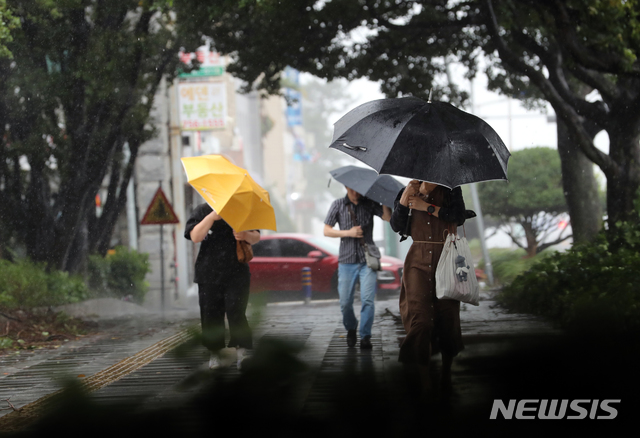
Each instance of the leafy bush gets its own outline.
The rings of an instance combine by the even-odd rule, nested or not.
[[[13,340],[10,339],[6,337],[0,337],[0,350],[6,349],[7,348],[11,348],[13,344]]]
[[[44,264],[24,260],[14,263],[4,260],[0,260],[0,306],[10,309],[27,309],[37,307],[55,306],[80,301],[88,297],[88,291],[85,284],[79,276],[70,276],[67,272],[55,271],[47,272]]]
[[[552,254],[551,252],[545,251],[533,257],[527,257],[526,251],[522,249],[492,248],[488,250],[491,259],[494,279],[494,282],[500,285],[506,285],[512,282],[516,277],[529,269],[539,261]],[[478,266],[481,270],[485,268],[485,260],[481,259]]]
[[[148,288],[148,284],[145,280],[145,276],[150,270],[148,254],[135,251],[123,246],[117,246],[114,253],[103,257],[95,255],[89,258],[89,287],[101,296],[108,296],[121,298],[131,296],[137,303],[142,303]]]
[[[530,313],[548,317],[565,327],[583,330],[612,331],[616,332],[640,329],[640,295],[637,284],[640,273],[640,224],[618,224],[615,234],[603,232],[592,243],[577,245],[563,253],[557,253],[543,259],[515,279],[511,284],[504,287],[498,297],[499,303],[514,311]]]

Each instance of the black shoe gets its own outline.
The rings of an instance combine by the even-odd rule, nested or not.
[[[363,349],[372,349],[371,336],[366,336],[360,340],[360,348]]]
[[[349,348],[351,348],[355,347],[357,338],[356,331],[357,330],[348,330],[347,339],[347,344]]]

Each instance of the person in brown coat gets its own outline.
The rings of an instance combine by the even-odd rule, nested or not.
[[[406,336],[401,345],[399,356],[399,361],[407,365],[417,365],[423,392],[429,392],[432,388],[429,370],[430,357],[439,351],[442,355],[443,383],[449,382],[453,358],[464,348],[462,340],[460,322],[460,302],[455,300],[440,300],[436,298],[435,275],[438,262],[443,250],[443,243],[448,232],[455,232],[458,226],[463,224],[467,216],[461,190],[459,186],[452,190],[432,183],[413,180],[406,187],[398,193],[390,223],[393,230],[404,235],[403,240],[410,234],[413,242],[406,256],[399,305]]]

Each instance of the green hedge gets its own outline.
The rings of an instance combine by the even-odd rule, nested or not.
[[[538,262],[554,253],[550,251],[544,251],[534,257],[527,257],[525,249],[490,248],[489,255],[491,259],[494,281],[497,285],[506,285],[511,283],[516,277],[529,269]],[[485,269],[485,262],[482,258],[478,264],[478,268]]]
[[[13,263],[6,260],[0,260],[0,306],[9,309],[27,309],[38,307],[54,306],[82,301],[87,298],[89,294],[86,285],[80,276],[70,276],[67,272],[55,271],[47,272],[44,264],[23,260]]]
[[[600,331],[618,331],[637,330],[640,326],[640,294],[638,284],[640,272],[640,224],[619,224],[615,236],[602,233],[592,243],[577,245],[563,253],[556,253],[545,258],[520,275],[510,284],[504,287],[497,297],[500,304],[513,311],[530,313],[547,317],[567,328]],[[618,242],[614,246],[609,242]]]
[[[148,259],[148,254],[138,252],[123,246],[117,246],[114,253],[103,257],[95,255],[89,257],[89,287],[100,296],[121,298],[131,296],[134,302],[142,303],[149,286],[145,279],[146,274],[151,271]]]

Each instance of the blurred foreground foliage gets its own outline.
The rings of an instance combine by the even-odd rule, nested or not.
[[[138,303],[142,303],[149,286],[145,278],[146,274],[151,271],[147,253],[141,253],[123,246],[118,246],[113,253],[109,254],[105,257],[98,255],[89,256],[89,288],[99,296],[108,297],[125,298],[130,297],[130,299]]]
[[[29,260],[21,260],[14,263],[0,259],[0,308],[11,310],[55,306],[82,301],[89,297],[89,292],[81,276],[70,275],[66,272],[53,270],[47,272],[44,264],[33,262]]]
[[[640,225],[636,223],[625,223],[619,222],[614,229],[601,232],[593,242],[575,245],[564,253],[555,253],[540,260],[504,287],[497,297],[499,303],[512,311],[530,313],[547,317],[565,328],[574,330],[622,332],[640,329],[640,294],[637,283],[640,273]]]

